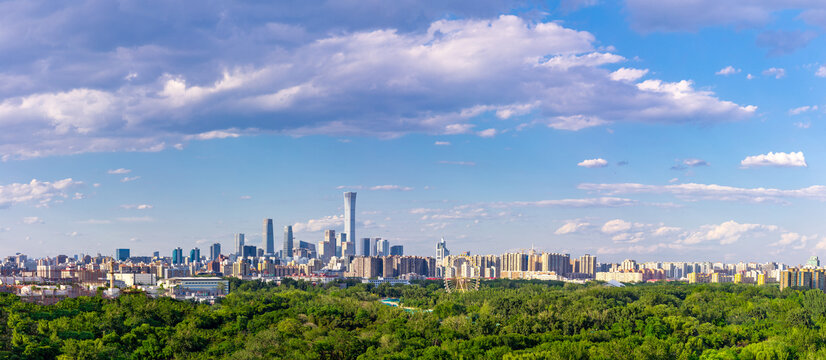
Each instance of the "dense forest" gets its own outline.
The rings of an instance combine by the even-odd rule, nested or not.
[[[0,358],[8,359],[396,359],[826,359],[826,294],[818,290],[779,289],[775,286],[659,283],[615,288],[596,283],[582,285],[529,281],[487,281],[479,291],[460,294],[447,294],[437,281],[405,286],[371,286],[354,283],[335,283],[323,287],[290,280],[281,286],[233,280],[231,294],[216,306],[164,299],[151,299],[137,292],[112,300],[95,297],[72,298],[47,307],[25,303],[12,295],[0,293]],[[401,299],[404,309],[383,304],[377,300],[388,297]]]

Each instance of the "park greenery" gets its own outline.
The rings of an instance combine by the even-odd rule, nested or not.
[[[581,285],[553,282],[500,280],[483,282],[480,291],[447,294],[439,282],[429,281],[403,286],[371,286],[354,282],[331,283],[323,286],[289,280],[280,286],[254,281],[231,281],[232,292],[218,304],[210,305],[162,298],[152,299],[138,292],[116,298],[84,297],[64,300],[48,306],[25,303],[13,295],[0,293],[0,359],[329,359],[791,359],[826,359],[826,294],[818,290],[784,289],[769,285],[656,283],[613,288],[597,282]],[[398,297],[406,309],[385,305],[377,300]]]

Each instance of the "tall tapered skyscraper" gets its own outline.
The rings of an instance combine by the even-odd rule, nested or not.
[[[284,227],[284,243],[282,257],[292,257],[293,249],[294,246],[293,241],[293,235],[292,226],[288,225]]]
[[[239,256],[243,256],[243,250],[245,243],[245,238],[243,233],[239,233],[235,235],[236,251],[236,255]]]
[[[356,222],[355,218],[356,206],[356,192],[344,192],[344,215],[345,219],[344,226],[344,231],[347,235],[346,238],[352,240],[356,239],[355,226]]]
[[[273,223],[272,219],[264,219],[263,226],[263,231],[262,238],[264,239],[265,249],[265,253],[270,255],[274,254],[274,242]]]

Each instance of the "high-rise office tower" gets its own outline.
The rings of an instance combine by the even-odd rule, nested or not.
[[[378,252],[378,256],[389,256],[390,254],[390,248],[389,241],[385,239],[383,240],[379,240],[377,244]]]
[[[446,243],[443,237],[437,245],[436,253],[436,257],[437,265],[441,266],[443,261],[450,253],[446,246]]]
[[[160,252],[158,251],[154,251],[153,254],[153,258],[157,259],[160,258]]]
[[[363,256],[370,256],[371,254],[371,242],[372,244],[371,238],[362,238],[358,245],[359,245],[358,254],[358,255]]]
[[[245,243],[244,234],[242,233],[238,233],[235,238],[236,250],[236,255],[239,256],[243,256],[243,251]]]
[[[263,226],[263,231],[262,238],[264,241],[265,249],[265,253],[270,255],[274,254],[274,240],[273,223],[272,219],[264,219]]]
[[[253,245],[244,245],[242,249],[241,257],[256,257],[257,255],[257,247]]]
[[[292,251],[294,247],[293,241],[293,237],[292,226],[288,225],[284,227],[284,245],[282,257],[292,257]]]
[[[381,256],[379,252],[380,243],[382,239],[377,237],[372,239],[371,244],[370,256]]]
[[[183,252],[182,248],[179,247],[173,250],[173,252],[172,261],[174,265],[182,264],[184,262],[183,259]]]
[[[391,247],[390,248],[390,253],[389,255],[403,256],[403,246],[401,245],[396,245]]]
[[[199,262],[200,260],[200,249],[196,247],[190,251],[190,262]]]
[[[221,250],[221,244],[219,243],[214,243],[214,244],[210,246],[210,260],[214,260],[218,258],[220,256]]]
[[[349,239],[354,242],[356,238],[355,226],[356,222],[355,218],[356,206],[356,192],[345,192],[344,195],[344,215],[345,219],[344,226],[344,231]]]
[[[343,249],[344,243],[348,242],[347,241],[347,234],[345,233],[339,233],[336,239],[336,256],[340,257],[344,254]]]
[[[116,261],[117,260],[122,262],[128,260],[130,257],[130,249],[126,249],[122,248],[120,249],[116,249],[115,254]]]

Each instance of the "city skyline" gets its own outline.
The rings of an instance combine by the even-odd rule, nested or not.
[[[92,2],[64,3],[11,1],[0,4],[0,91],[0,254],[26,253],[35,256],[131,250],[133,255],[222,245],[225,254],[236,250],[235,234],[245,233],[244,243],[277,253],[285,240],[273,231],[291,225],[295,240],[316,244],[328,229],[343,234],[360,249],[363,238],[381,238],[404,247],[404,253],[430,255],[439,237],[474,253],[496,253],[533,246],[550,251],[592,255],[617,262],[626,259],[794,261],[826,253],[826,228],[816,217],[826,211],[826,148],[823,143],[826,79],[826,25],[819,16],[826,6],[766,2],[722,8],[707,0],[692,2],[629,0],[613,2],[565,0],[546,2],[365,3],[360,7],[342,7],[316,1],[301,5],[228,3],[155,3],[156,13],[131,3],[108,7]],[[347,192],[359,193],[358,211],[341,198]],[[274,219],[273,228],[262,231],[261,219]]]

